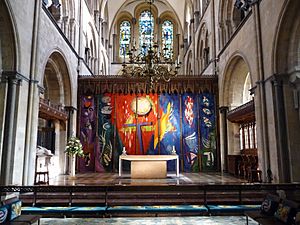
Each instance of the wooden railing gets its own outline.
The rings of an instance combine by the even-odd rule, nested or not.
[[[39,109],[39,116],[45,119],[49,119],[54,118],[64,121],[66,121],[68,117],[67,111],[66,111],[62,105],[56,104],[51,103],[50,100],[46,99],[40,98]]]

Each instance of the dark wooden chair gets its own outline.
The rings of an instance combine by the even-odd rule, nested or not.
[[[44,171],[42,172],[37,172],[35,173],[35,177],[34,184],[37,185],[49,185],[49,173],[48,171]]]

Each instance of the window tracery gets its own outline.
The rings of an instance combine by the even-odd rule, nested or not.
[[[178,41],[179,41],[177,34],[178,28],[178,24],[172,12],[168,11],[158,14],[158,10],[155,5],[152,4],[151,11],[148,4],[138,4],[134,10],[134,14],[126,10],[120,12],[119,16],[116,20],[115,26],[116,44],[116,51],[114,51],[114,60],[120,63],[124,61],[124,59],[129,57],[127,53],[134,48],[136,49],[138,53],[147,54],[149,47],[158,44],[160,53],[162,57],[173,60],[177,58],[179,53]]]

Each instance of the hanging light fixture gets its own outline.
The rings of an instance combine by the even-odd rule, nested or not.
[[[134,41],[131,49],[127,53],[130,60],[126,61],[125,52],[125,48],[123,52],[124,56],[122,67],[122,75],[126,77],[137,78],[142,78],[146,79],[148,85],[151,89],[156,82],[162,81],[169,82],[173,78],[177,76],[180,66],[179,55],[177,60],[173,60],[173,52],[171,52],[166,43],[162,47],[160,52],[158,41],[152,33],[154,29],[151,29],[150,42],[147,47],[145,37],[141,38],[143,44],[139,46],[141,48],[137,48]],[[152,5],[154,2],[154,0],[145,0],[149,4],[150,14],[153,18],[152,11]]]

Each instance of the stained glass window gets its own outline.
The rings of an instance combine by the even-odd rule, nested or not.
[[[127,54],[125,54],[129,51],[129,47],[131,36],[131,25],[129,21],[123,21],[120,25],[120,52],[119,50],[120,57],[127,57]]]
[[[163,53],[165,58],[170,59],[173,57],[173,46],[174,32],[173,27],[174,27],[172,22],[168,20],[165,20],[162,25],[162,43]]]
[[[150,11],[146,10],[141,13],[139,21],[139,43],[141,51],[145,54],[150,45],[153,45],[154,29],[154,20],[153,16]],[[142,46],[144,46],[147,48],[142,48]]]

